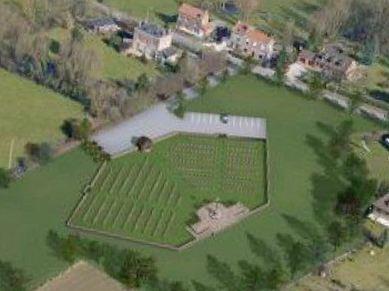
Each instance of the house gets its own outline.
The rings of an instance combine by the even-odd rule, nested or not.
[[[354,79],[357,74],[357,62],[346,54],[340,45],[327,45],[321,52],[317,53],[306,50],[302,50],[298,56],[298,62],[308,69],[315,70],[323,73],[327,77],[333,79],[344,79],[350,80]]]
[[[87,29],[95,33],[100,33],[104,34],[109,33],[114,33],[120,30],[119,26],[114,19],[110,18],[98,18],[100,19],[95,19],[87,21],[86,24]]]
[[[369,218],[376,222],[377,222],[384,226],[389,228],[389,193],[388,193],[376,201],[373,205],[373,207],[372,211],[369,215]]]
[[[201,9],[185,3],[180,6],[177,22],[177,29],[196,36],[202,38],[208,36],[212,33],[213,29],[213,25],[211,24],[209,15],[208,11]]]
[[[231,36],[229,45],[231,49],[237,53],[242,55],[246,57],[251,57],[257,60],[267,60],[271,59],[274,53],[274,48],[275,40],[269,36],[265,33],[253,27],[239,21],[234,27]]]
[[[126,52],[141,56],[142,55],[149,59],[155,59],[165,50],[171,48],[173,35],[171,31],[148,22],[140,22],[138,26],[134,31],[133,40],[131,50]]]
[[[182,55],[182,50],[180,50],[176,48],[171,46],[163,50],[156,54],[156,59],[162,63],[165,64],[170,64],[172,65],[177,64],[177,63],[179,59]]]

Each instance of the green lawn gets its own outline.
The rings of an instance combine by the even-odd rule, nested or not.
[[[265,143],[257,140],[200,136],[178,135],[163,141],[156,143],[151,153],[145,154],[135,152],[115,160],[102,167],[95,184],[72,218],[72,224],[80,226],[116,234],[129,238],[179,246],[193,239],[186,227],[200,205],[218,199],[222,202],[241,203],[250,208],[255,208],[265,203]]]
[[[173,0],[103,0],[103,3],[113,7],[119,10],[124,11],[132,15],[139,17],[145,17],[148,15],[158,21],[157,13],[160,13],[168,15],[172,15],[177,14],[178,6],[179,1]],[[260,11],[265,12],[276,13],[280,13],[281,11],[285,11],[285,8],[289,8],[294,6],[305,7],[309,6],[309,3],[313,2],[313,0],[304,1],[302,0],[262,0],[261,3]],[[188,2],[196,2],[190,0]]]
[[[96,35],[84,31],[83,34],[87,46],[93,49],[97,53],[101,60],[98,71],[94,72],[96,78],[100,79],[115,80],[129,79],[134,81],[140,75],[144,73],[151,77],[157,75],[157,70],[152,63],[145,64],[135,58],[126,56],[119,53],[111,47],[104,43],[102,39]],[[50,37],[63,43],[70,35],[68,30],[61,28],[57,28],[50,31]]]
[[[54,229],[62,233],[65,229],[65,223],[70,211],[77,202],[80,196],[80,192],[89,178],[95,170],[96,165],[78,149],[57,159],[53,162],[28,174],[21,180],[16,182],[7,190],[0,190],[0,227],[2,231],[0,247],[0,259],[10,261],[16,266],[25,270],[29,277],[33,279],[32,285],[55,275],[68,266],[55,257],[46,245],[45,239],[49,229]]]
[[[13,144],[12,155],[13,159],[24,154],[24,147],[27,142],[44,142],[42,141],[54,142],[63,137],[60,127],[64,120],[71,117],[82,117],[82,108],[79,104],[52,91],[4,70],[0,69],[0,167],[8,167],[11,148]]]
[[[389,180],[389,151],[383,147],[378,141],[371,142],[366,146],[369,148],[370,152],[363,148],[362,143],[361,145],[362,140],[357,138],[356,143],[361,146],[355,147],[355,149],[358,155],[365,159],[367,162],[368,167],[373,177],[380,181]]]
[[[211,254],[233,266],[241,259],[255,260],[247,242],[246,234],[250,233],[277,248],[276,234],[281,233],[295,233],[295,230],[282,215],[286,214],[307,222],[314,222],[313,200],[312,193],[313,188],[312,175],[322,170],[314,151],[307,141],[307,135],[322,135],[315,123],[322,122],[333,127],[349,116],[320,101],[310,100],[288,90],[270,85],[251,76],[238,76],[207,92],[205,96],[189,105],[190,110],[213,112],[225,112],[233,114],[262,117],[267,119],[270,175],[270,192],[271,204],[264,211],[241,222],[227,231],[208,239],[185,251],[175,252],[107,238],[88,235],[89,237],[111,242],[121,246],[130,247],[155,256],[158,266],[163,277],[189,282],[195,280],[205,283],[211,283],[215,280],[206,272],[206,255]],[[60,158],[48,166],[32,173],[6,191],[0,191],[0,224],[7,235],[3,236],[0,251],[0,257],[10,260],[17,266],[23,268],[36,279],[45,278],[63,266],[49,251],[44,245],[44,238],[48,228],[62,229],[66,217],[71,213],[82,188],[82,177],[91,176],[95,169],[94,165],[77,151]],[[358,131],[365,131],[377,129],[376,124],[355,116],[355,126]],[[327,189],[325,185],[321,185],[322,189]]]

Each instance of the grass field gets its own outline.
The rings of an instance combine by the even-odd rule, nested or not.
[[[46,235],[51,228],[61,233],[66,232],[65,223],[70,211],[78,201],[81,191],[97,167],[90,159],[78,149],[57,159],[53,162],[26,175],[23,179],[16,182],[7,190],[0,189],[0,227],[2,231],[0,247],[0,259],[10,261],[15,265],[25,270],[31,280],[31,287],[44,280],[56,275],[67,267],[65,263],[57,258],[46,245]]]
[[[52,91],[4,70],[0,69],[0,167],[8,167],[10,154],[12,153],[13,160],[18,157],[24,154],[24,147],[27,142],[44,142],[42,141],[54,142],[63,137],[60,127],[64,120],[71,117],[82,117],[82,109],[80,105]]]
[[[100,79],[115,80],[121,80],[126,79],[135,80],[140,75],[144,73],[151,77],[157,75],[157,70],[152,63],[145,64],[135,58],[128,57],[121,54],[116,51],[103,42],[98,36],[84,31],[84,40],[87,46],[93,49],[101,58],[100,68],[94,73],[96,78]],[[50,37],[61,42],[65,41],[71,35],[67,29],[57,28],[50,31]]]
[[[276,235],[280,233],[296,234],[296,230],[289,224],[284,215],[289,215],[308,223],[315,223],[312,191],[319,186],[324,190],[328,188],[326,184],[320,185],[313,183],[312,175],[322,171],[318,158],[307,140],[307,135],[324,136],[317,126],[317,121],[333,126],[350,116],[322,102],[305,98],[296,93],[268,84],[250,76],[238,76],[210,90],[202,97],[189,105],[189,110],[256,116],[267,119],[268,135],[267,146],[270,152],[269,164],[270,168],[270,189],[271,205],[261,213],[250,217],[228,230],[193,247],[181,252],[174,252],[94,235],[88,237],[110,242],[123,247],[130,247],[155,257],[162,277],[187,282],[194,280],[213,285],[216,280],[206,271],[206,256],[210,253],[233,267],[241,260],[263,262],[254,258],[246,238],[248,232],[275,247],[282,255],[282,249],[278,247]],[[86,176],[92,177],[96,166],[86,157],[77,151],[60,158],[43,168],[29,174],[22,180],[15,183],[7,190],[0,190],[0,227],[4,233],[12,233],[12,235],[3,235],[0,247],[0,258],[9,260],[26,271],[35,280],[44,279],[65,266],[49,250],[45,244],[45,236],[49,228],[64,230],[63,224],[77,202]],[[379,128],[373,123],[356,116],[354,120],[356,130],[362,132]]]
[[[372,142],[367,145],[370,151],[369,153],[361,146],[355,148],[358,155],[365,159],[367,162],[368,167],[373,177],[381,181],[385,181],[383,180],[389,181],[389,151],[382,146],[379,142]],[[360,145],[361,140],[358,140]]]
[[[130,238],[174,245],[180,245],[192,239],[191,235],[186,230],[187,222],[194,214],[198,207],[206,201],[218,199],[223,202],[240,202],[252,209],[265,203],[265,144],[261,141],[255,140],[201,136],[179,135],[157,143],[150,154],[132,153],[108,163],[103,166],[97,179],[86,199],[82,203],[72,219],[73,224],[93,229],[100,230]]]
[[[326,279],[313,275],[306,278],[286,290],[295,291],[316,290],[320,291],[333,290],[338,290],[340,286],[331,282],[331,280],[335,280],[345,287],[340,290],[368,290],[383,291],[389,289],[389,275],[388,271],[389,267],[389,248],[381,249],[374,247],[366,247],[335,264],[330,269],[331,275]],[[373,250],[374,255],[370,254]]]
[[[152,17],[156,17],[155,14],[160,13],[164,14],[171,15],[177,14],[178,5],[178,1],[174,0],[144,0],[142,1],[138,0],[134,1],[130,0],[104,0],[103,3],[113,7],[119,10],[125,11],[132,15],[139,17],[145,17],[148,15]],[[265,12],[278,13],[286,7],[290,7],[298,4],[302,5],[306,4],[312,1],[294,0],[265,0],[261,2],[261,11]],[[186,2],[195,2],[190,0]]]

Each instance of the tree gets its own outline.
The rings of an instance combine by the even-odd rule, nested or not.
[[[293,277],[300,271],[304,270],[308,266],[312,263],[312,254],[307,246],[303,243],[294,239],[291,235],[287,234],[278,234],[277,237],[279,246],[284,249],[286,262],[292,276]]]
[[[91,131],[91,125],[90,121],[86,118],[83,118],[81,121],[76,119],[71,118],[64,121],[61,127],[61,128],[63,132],[67,137],[72,139],[83,140],[87,139]]]
[[[373,63],[378,55],[378,41],[376,36],[375,36],[370,39],[366,40],[363,44],[361,49],[358,55],[359,56],[359,60],[362,64],[369,65],[373,64]]]
[[[331,243],[335,250],[345,241],[347,240],[347,229],[345,225],[339,220],[333,220],[327,227],[328,238],[330,243]]]
[[[350,120],[345,120],[338,125],[335,130],[331,135],[327,147],[329,152],[333,158],[338,159],[346,156],[351,150],[351,136],[354,132],[353,127],[353,122],[350,118]]]
[[[145,73],[142,73],[137,79],[137,81],[135,85],[136,90],[143,90],[148,88],[150,84],[150,80],[149,79]]]
[[[286,273],[283,267],[278,267],[280,268],[273,268],[268,271],[264,274],[264,278],[265,285],[268,290],[279,290],[282,285],[287,281],[286,274]]]
[[[309,74],[307,80],[308,84],[311,94],[317,97],[321,92],[323,90],[326,88],[326,82],[323,75],[319,72],[313,71],[314,72],[309,72]]]
[[[242,283],[241,284],[242,289],[240,290],[263,290],[265,286],[264,277],[264,272],[258,265],[254,265],[249,263],[246,261],[239,261],[239,266],[241,270]]]
[[[156,278],[157,269],[156,268],[154,259],[150,258],[146,258],[142,257],[139,253],[132,251],[127,251],[124,255],[122,263],[120,267],[120,271],[119,275],[122,281],[127,287],[132,288],[138,288],[144,283],[148,281]]]
[[[11,181],[11,179],[9,171],[3,168],[0,168],[0,188],[8,188]]]
[[[283,82],[285,73],[286,66],[288,61],[288,56],[285,48],[284,46],[280,52],[277,62],[276,68],[276,72],[277,82],[281,84]]]
[[[220,289],[229,291],[227,290],[235,291],[240,289],[239,286],[239,281],[237,277],[232,270],[226,263],[219,261],[216,257],[209,255],[207,257],[207,269],[208,273],[216,279],[219,284],[220,288]]]
[[[29,280],[28,279],[22,270],[19,269],[12,266],[9,262],[5,262],[0,260],[0,290],[8,291],[21,291],[26,290],[26,285]]]
[[[254,12],[258,10],[260,6],[261,2],[260,0],[236,0],[236,3],[241,12],[242,17],[244,21],[248,21]]]
[[[45,142],[44,142],[40,144],[32,143],[28,143],[25,145],[25,149],[26,153],[31,160],[38,163],[43,164],[48,163],[51,159],[53,154],[53,150],[49,144]]]

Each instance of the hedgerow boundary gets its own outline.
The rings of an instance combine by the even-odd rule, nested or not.
[[[73,219],[81,209],[91,191],[90,191],[102,173],[108,162],[106,161],[101,165],[92,179],[90,183],[87,184],[82,192],[82,195],[75,208],[71,213],[69,218],[66,222],[66,226],[74,233],[78,235],[89,234],[96,236],[108,237],[114,239],[150,246],[177,251],[182,251],[189,248],[211,236],[211,234],[207,236],[203,236],[200,238],[193,238],[179,245],[175,245],[164,243],[159,243],[146,240],[136,239],[132,237],[113,233],[108,231],[99,230],[94,228],[81,226],[73,223]],[[219,234],[224,232],[235,226],[240,222],[252,216],[259,214],[270,206],[270,183],[269,179],[270,167],[270,153],[267,139],[260,139],[264,142],[265,148],[264,155],[265,155],[264,159],[265,167],[264,176],[265,185],[264,189],[265,193],[265,202],[259,206],[251,210],[245,215],[243,215],[233,223],[216,233]],[[189,134],[184,132],[174,132],[162,137],[155,141],[156,142],[180,134]],[[130,151],[127,151],[113,157],[116,158],[135,151],[135,148]],[[189,135],[210,136],[218,137],[218,135],[195,134],[191,133]],[[245,138],[233,136],[228,136],[228,138],[235,138],[244,140],[253,138]]]

